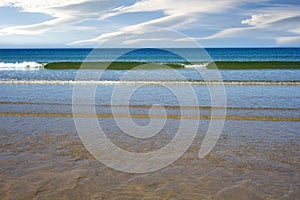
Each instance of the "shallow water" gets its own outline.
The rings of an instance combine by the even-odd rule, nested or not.
[[[143,174],[129,174],[109,168],[97,160],[86,150],[79,137],[72,118],[72,85],[55,85],[7,84],[0,86],[0,116],[1,120],[0,133],[0,199],[163,199],[297,199],[300,194],[300,139],[299,135],[300,125],[300,97],[299,86],[226,86],[227,108],[227,118],[221,136],[213,150],[203,159],[198,158],[198,153],[208,126],[211,110],[224,110],[211,105],[207,86],[193,86],[199,103],[200,114],[200,125],[194,142],[185,154],[173,164],[155,172]],[[146,139],[138,139],[129,136],[119,129],[112,117],[103,117],[103,114],[111,114],[111,95],[115,85],[99,85],[95,97],[95,108],[99,122],[109,139],[118,146],[132,152],[148,152],[159,149],[171,141],[178,129],[180,120],[173,116],[180,116],[183,108],[187,114],[195,109],[194,104],[180,105],[174,95],[168,89],[161,86],[145,86],[136,91],[129,102],[118,99],[125,105],[115,104],[119,114],[127,118],[125,110],[128,104],[131,116],[138,116],[133,120],[140,125],[147,125],[150,105],[160,103],[152,108],[154,114],[164,108],[169,116],[162,130],[156,136]],[[183,86],[169,86],[181,91]]]
[[[98,198],[111,199],[159,199],[163,198],[178,199],[296,199],[299,195],[299,159],[299,123],[291,122],[241,121],[227,121],[220,139],[211,153],[203,159],[199,159],[197,155],[208,121],[202,121],[196,138],[193,144],[181,158],[171,165],[161,170],[146,174],[130,174],[110,169],[92,157],[82,144],[77,135],[72,118],[40,117],[5,117],[1,116],[1,136],[0,140],[1,148],[1,174],[0,189],[1,199],[69,199]],[[112,133],[108,136],[118,145],[123,148],[134,151],[149,151],[164,145],[173,135],[167,134],[143,143],[126,138],[120,131],[108,128]]]
[[[222,79],[226,81],[230,80],[247,81],[262,81],[260,80],[269,81],[300,81],[300,70],[286,70],[282,69],[280,70],[221,70],[220,73],[222,75]],[[38,69],[36,70],[2,70],[0,74],[0,80],[75,80],[78,70],[52,70]],[[125,74],[130,72],[129,76],[127,76],[127,80],[171,80],[178,79],[178,76],[174,78],[168,70],[106,70],[102,75],[100,80],[118,80],[124,76]],[[199,75],[198,70],[193,69],[181,69],[176,71],[184,77],[184,80],[203,80],[203,76]],[[85,70],[87,74],[90,73],[96,73],[92,70]],[[207,70],[199,70],[203,74],[207,73]]]

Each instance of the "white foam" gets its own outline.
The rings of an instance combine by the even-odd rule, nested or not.
[[[200,64],[188,64],[184,65],[184,68],[193,68],[202,69],[206,69],[206,68],[209,63],[202,63]]]
[[[41,63],[33,62],[24,62],[8,63],[0,62],[0,70],[29,70],[27,69],[32,70],[34,70],[43,68],[45,64]]]
[[[148,81],[115,81],[101,80],[97,81],[91,80],[90,81],[86,80],[15,80],[11,79],[9,80],[0,80],[0,84],[26,84],[41,85],[39,84],[46,85],[172,85],[197,85],[201,86],[214,85],[239,86],[300,86],[300,81],[171,81],[162,81],[158,80]]]

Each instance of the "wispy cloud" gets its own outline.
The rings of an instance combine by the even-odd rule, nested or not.
[[[38,23],[34,23],[27,25],[22,24],[12,26],[1,24],[0,33],[1,37],[17,35],[20,36],[25,35],[33,37],[36,35],[42,35],[46,33],[61,32],[72,34],[77,33],[76,39],[65,40],[68,45],[92,45],[116,38],[124,44],[133,44],[152,41],[159,42],[164,38],[167,42],[168,38],[163,34],[156,34],[162,29],[167,28],[185,32],[191,35],[193,39],[200,41],[211,41],[230,38],[233,41],[240,41],[250,37],[254,38],[258,41],[263,40],[272,40],[274,44],[300,43],[300,27],[299,23],[300,17],[300,4],[295,5],[272,3],[272,0],[259,0],[254,2],[250,0],[188,0],[128,0],[124,1],[120,0],[0,0],[0,7],[12,7],[17,9],[23,13],[41,13],[52,18]],[[125,17],[135,15],[139,17],[141,13],[143,16],[152,15],[151,19],[142,17],[135,24]],[[171,38],[180,43],[189,40],[183,37],[181,38]],[[212,17],[218,17],[222,20],[216,24]],[[83,33],[84,31],[89,34],[78,34],[79,31]],[[108,30],[103,28],[103,25],[110,28]],[[149,35],[144,38],[143,35]]]
[[[231,28],[223,29],[216,33],[206,37],[200,39],[207,40],[226,38],[240,37],[244,38],[249,37],[265,38],[272,39],[276,41],[281,44],[293,42],[297,42],[300,43],[300,22],[300,16],[299,9],[300,11],[300,6],[288,6],[284,5],[280,6],[278,5],[275,7],[270,7],[253,11],[256,14],[251,14],[251,17],[243,20],[242,19],[241,23],[245,27]]]
[[[289,37],[280,37],[276,38],[277,42],[280,44],[293,43],[297,42],[298,44],[300,41],[300,36],[293,36]]]
[[[109,16],[113,16],[122,14],[126,13],[143,12],[156,12],[160,11],[164,13],[165,16],[152,20],[137,24],[124,27],[119,29],[114,32],[108,33],[103,34],[95,38],[77,41],[70,43],[71,45],[86,44],[104,41],[108,39],[126,34],[130,34],[139,35],[146,33],[157,31],[157,29],[162,28],[168,27],[169,28],[180,29],[193,22],[199,21],[204,14],[211,13],[221,13],[228,9],[234,8],[234,6],[248,2],[241,0],[220,0],[212,2],[208,0],[190,0],[187,4],[186,0],[167,0],[162,1],[160,0],[143,0],[135,3],[135,4],[128,6],[122,6],[114,9],[112,13],[106,14]]]
[[[2,28],[0,31],[0,35],[10,35],[14,34],[25,35],[34,35],[43,33],[48,31],[65,29],[70,27],[69,26],[75,25],[87,20],[96,19],[103,15],[118,3],[118,1],[102,0],[99,1],[95,0],[2,0],[0,3],[0,7],[14,7],[18,9],[22,12],[35,13],[41,13],[53,17],[50,20],[39,23],[28,25],[22,25]]]

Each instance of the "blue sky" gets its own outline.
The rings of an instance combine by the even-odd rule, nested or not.
[[[280,46],[300,47],[300,1],[296,0],[285,1],[271,0],[178,0],[0,0],[0,48],[61,47],[73,48],[86,47],[119,47],[169,45],[186,46],[189,40],[194,40],[205,47],[275,47]]]

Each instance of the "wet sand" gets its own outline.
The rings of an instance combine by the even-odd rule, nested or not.
[[[300,126],[298,121],[274,120],[227,120],[220,138],[217,144],[211,153],[202,160],[197,157],[208,123],[206,119],[201,119],[199,131],[192,145],[181,158],[169,166],[158,171],[144,174],[130,174],[114,170],[107,167],[94,158],[85,148],[77,135],[72,117],[46,116],[14,116],[7,113],[14,111],[12,105],[8,103],[0,107],[6,114],[1,116],[0,141],[0,199],[297,199],[300,195],[300,141],[299,134]],[[119,146],[130,151],[141,152],[150,151],[160,148],[172,139],[173,135],[164,133],[157,137],[152,138],[143,142],[131,139],[118,130],[111,127],[110,118],[100,120],[110,132],[109,136],[112,141]],[[34,110],[26,104],[16,108],[20,113],[33,112]],[[299,111],[287,110],[283,117],[295,117]],[[170,119],[170,126],[178,123],[178,119]],[[57,112],[66,113],[57,104]],[[275,116],[281,116],[276,112],[284,112],[274,108]],[[54,112],[55,108],[48,108],[48,112]],[[36,111],[42,111],[37,106]]]

